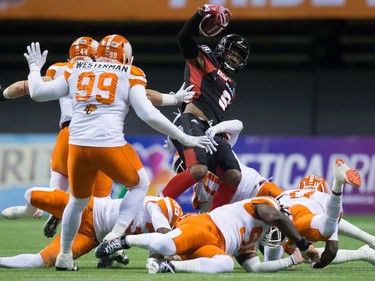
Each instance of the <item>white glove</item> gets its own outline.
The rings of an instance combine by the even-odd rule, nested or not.
[[[45,64],[48,52],[46,49],[41,55],[41,51],[40,47],[39,42],[34,43],[33,41],[30,46],[27,46],[27,51],[24,55],[27,61],[29,66],[30,72],[35,71],[40,71],[44,64]]]
[[[205,135],[210,139],[213,144],[213,145],[217,146],[218,144],[214,139],[215,135],[218,133],[216,129],[218,128],[215,125],[214,127],[210,127],[210,128],[206,130]]]
[[[208,152],[211,154],[215,151],[217,150],[208,137],[204,135],[202,136],[193,136],[185,134],[184,134],[183,138],[177,140],[181,143],[186,146],[192,146],[196,147],[203,148]]]
[[[195,94],[195,92],[193,91],[191,91],[194,86],[195,85],[191,85],[185,88],[186,83],[184,82],[181,87],[176,93],[172,92],[169,93],[173,96],[173,97],[175,101],[175,104],[188,103],[189,103]]]

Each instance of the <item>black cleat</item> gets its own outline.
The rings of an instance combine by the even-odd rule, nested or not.
[[[58,218],[52,215],[50,215],[45,224],[43,229],[44,235],[45,237],[50,238],[54,236],[57,232],[57,229],[60,223],[61,223],[61,219]]]

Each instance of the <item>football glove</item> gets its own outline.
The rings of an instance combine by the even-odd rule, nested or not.
[[[218,132],[214,129],[218,128],[214,126],[215,127],[210,127],[210,128],[206,130],[205,134],[210,140],[213,144],[213,145],[217,146],[218,144],[214,139],[215,136]]]
[[[195,92],[191,90],[194,86],[195,85],[191,85],[185,88],[186,83],[184,82],[181,87],[176,93],[172,92],[168,93],[174,96],[175,104],[188,103],[189,103],[195,94]]]
[[[227,25],[229,21],[229,17],[231,16],[231,12],[226,8],[220,5],[205,4],[203,7],[198,8],[198,13],[203,16],[205,16],[209,14],[215,16],[218,25],[222,26],[226,26]]]
[[[48,52],[46,49],[43,53],[44,54],[41,53],[40,46],[39,42],[34,43],[32,41],[31,45],[27,46],[27,51],[24,55],[27,61],[29,66],[30,72],[35,71],[40,71],[44,64],[45,64]]]
[[[185,134],[184,134],[183,138],[178,139],[179,142],[186,146],[204,148],[208,153],[213,154],[213,151],[216,151],[217,149],[207,136],[203,135],[204,136],[193,136]]]

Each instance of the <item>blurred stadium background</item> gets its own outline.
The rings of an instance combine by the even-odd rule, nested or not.
[[[87,35],[99,40],[107,34],[118,33],[128,38],[132,45],[135,58],[134,64],[146,71],[149,88],[167,92],[178,89],[182,83],[184,63],[177,44],[176,35],[187,19],[204,3],[221,4],[229,8],[233,14],[230,24],[223,34],[236,33],[246,36],[252,48],[248,66],[235,76],[239,86],[239,97],[227,114],[226,119],[240,119],[244,124],[242,136],[234,149],[244,163],[258,169],[264,177],[274,177],[274,181],[285,188],[295,187],[301,177],[311,173],[318,173],[331,180],[331,161],[337,157],[343,157],[362,174],[365,183],[360,191],[348,189],[345,204],[349,213],[375,213],[375,72],[375,0],[219,0],[215,1],[159,0],[138,1],[100,0],[63,1],[49,0],[0,0],[0,83],[4,86],[27,77],[28,69],[23,53],[30,42],[39,41],[43,49],[50,50],[46,66],[58,61],[66,61],[69,47],[75,38]],[[25,188],[35,185],[48,186],[48,161],[58,129],[59,111],[58,102],[39,103],[23,98],[0,104],[0,209],[21,202]],[[153,182],[152,189],[156,193],[172,175],[169,166],[171,156],[162,149],[163,137],[141,122],[131,110],[126,120],[126,135],[136,147],[149,171]],[[197,41],[214,47],[221,36],[213,38],[197,37]],[[172,120],[176,107],[159,109]],[[182,202],[189,206],[189,195]]]

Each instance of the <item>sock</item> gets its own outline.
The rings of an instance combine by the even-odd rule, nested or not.
[[[338,182],[334,177],[332,186],[331,191],[338,195],[340,195],[342,193],[343,189],[343,182]]]
[[[335,258],[332,262],[333,264],[349,262],[350,261],[355,261],[362,260],[366,258],[363,251],[357,250],[338,250],[338,251]]]
[[[161,233],[148,233],[136,235],[129,235],[125,237],[126,244],[131,247],[131,246],[135,246],[147,249],[151,252],[171,256],[176,254],[176,247],[172,237],[166,235]]]
[[[330,196],[329,200],[327,201],[326,212],[324,216],[323,225],[323,229],[321,230],[320,231],[323,236],[328,236],[332,235],[335,231],[340,217],[340,213],[342,208],[342,196],[340,195],[334,195],[333,192]]]
[[[121,202],[119,213],[114,227],[111,232],[117,236],[121,236],[128,227],[135,216],[142,206],[146,194],[149,186],[139,186],[139,187],[128,190]]]
[[[69,200],[68,204],[67,204],[63,213],[62,219],[61,238],[61,253],[67,254],[71,254],[72,250],[71,248],[75,237],[77,233],[81,223],[81,219],[83,211],[87,205],[91,197],[81,199],[74,197],[71,193]]]
[[[375,247],[375,236],[372,235],[364,231],[345,220],[341,218],[338,229],[339,235],[341,235],[355,239],[364,242],[364,243],[369,245],[370,247],[374,249]]]
[[[16,256],[10,257],[6,257],[0,258],[0,269],[1,267],[8,268],[44,268],[45,266],[44,262],[40,254],[21,254]]]
[[[171,179],[163,190],[162,193],[164,197],[168,196],[169,197],[175,199],[190,187],[196,183],[197,181],[194,179],[189,170],[185,171],[180,173],[175,176]]]
[[[211,258],[202,257],[190,260],[182,261],[174,261],[170,262],[174,265],[176,272],[185,272],[206,273],[214,273],[229,272],[233,271],[234,266],[234,262],[232,258],[226,255],[217,255]]]
[[[216,208],[226,204],[230,203],[233,197],[237,190],[237,187],[229,185],[223,182],[222,182],[215,193],[212,199],[211,205],[209,211],[211,211]]]

